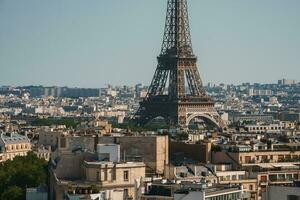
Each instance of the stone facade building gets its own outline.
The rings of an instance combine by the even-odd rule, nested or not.
[[[77,199],[85,199],[93,197],[101,199],[135,199],[139,193],[137,189],[141,179],[145,177],[146,165],[142,162],[121,162],[99,161],[97,155],[86,152],[79,151],[73,152],[64,152],[51,161],[51,165],[49,170],[50,174],[50,200]]]
[[[146,135],[147,136],[131,136],[109,137],[100,137],[98,143],[115,143],[120,145],[121,157],[124,160],[139,160],[144,162],[147,166],[147,171],[151,173],[164,174],[165,170],[165,166],[169,164],[169,136]]]
[[[29,151],[31,151],[31,144],[29,139],[28,138],[28,137],[20,135],[16,133],[1,133],[0,138],[0,162],[2,162],[8,160],[12,160],[14,157],[19,156],[26,156]]]

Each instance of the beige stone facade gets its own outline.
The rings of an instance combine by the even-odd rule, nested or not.
[[[58,152],[65,152],[72,151],[78,149],[85,149],[89,151],[96,151],[97,144],[119,144],[120,148],[121,160],[126,161],[141,161],[145,163],[147,167],[147,171],[158,174],[163,174],[165,170],[165,166],[169,164],[169,137],[167,136],[145,135],[147,136],[108,136],[86,135],[68,135],[62,136],[58,139]]]
[[[292,186],[294,182],[295,181],[299,181],[300,179],[300,170],[281,170],[279,171],[273,171],[261,172],[257,173],[257,180],[258,186],[257,190],[258,198],[259,200],[262,199],[263,193],[265,193],[267,191],[267,187],[270,186]]]
[[[109,162],[85,162],[83,164],[85,180],[89,182],[94,182],[96,186],[102,189],[106,189],[117,188],[121,189],[130,197],[136,200],[135,188],[135,184],[140,181],[140,179],[145,177],[145,163],[120,163],[116,164]]]
[[[1,134],[0,141],[0,162],[3,162],[7,160],[12,160],[17,156],[26,156],[29,151],[31,151],[31,144],[28,138],[25,136],[20,135],[15,133],[12,133],[8,135]]]
[[[168,136],[125,136],[121,137],[100,137],[98,143],[115,143],[120,145],[121,157],[124,161],[124,157],[128,159],[132,159],[137,158],[144,162],[147,166],[147,170],[158,174],[163,174],[165,170],[165,166],[169,164],[169,140]]]
[[[30,142],[26,142],[26,143],[13,144],[7,145],[5,146],[6,150],[7,151],[3,154],[6,155],[3,157],[7,159],[5,160],[11,160],[16,156],[26,156],[29,151],[31,150],[31,146]]]
[[[37,131],[37,132],[39,136],[38,145],[41,146],[39,145],[47,146],[51,146],[52,149],[54,149],[56,148],[58,144],[58,140],[60,136],[67,134],[68,133],[61,130],[47,129],[41,129]]]
[[[83,195],[105,193],[108,199],[122,199],[125,197],[135,199],[138,194],[137,189],[141,179],[145,177],[146,164],[139,162],[124,162],[116,163],[93,160],[93,155],[86,153],[65,153],[60,155],[60,160],[51,162],[54,164],[50,169],[50,200],[62,200],[64,195]]]
[[[256,151],[254,152],[213,152],[212,155],[212,162],[215,163],[232,163],[234,167],[235,168],[236,168],[243,165],[259,163],[267,163],[288,162],[300,162],[300,151]]]
[[[213,152],[212,157],[214,163],[231,163],[234,169],[238,169],[247,171],[246,176],[246,180],[255,180],[256,184],[252,183],[246,184],[242,184],[245,189],[252,191],[253,199],[258,199],[259,200],[262,198],[262,194],[266,191],[267,186],[274,185],[282,185],[284,186],[293,184],[293,181],[298,181],[300,176],[299,163],[300,165],[300,151],[259,151],[255,152]],[[230,180],[226,181],[233,184],[240,181],[234,180]]]

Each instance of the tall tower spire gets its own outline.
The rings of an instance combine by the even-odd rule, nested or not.
[[[192,45],[189,24],[187,5],[187,0],[172,0],[168,1],[167,12],[165,27],[163,42],[161,51],[161,55],[167,54],[171,54],[173,53],[177,55],[182,54],[188,54],[193,55]]]
[[[134,118],[141,124],[145,124],[150,120],[158,116],[164,117],[169,124],[176,124],[180,126],[187,126],[191,119],[189,118],[194,111],[212,120],[215,124],[219,125],[218,119],[219,121],[218,115],[214,109],[214,103],[212,99],[206,95],[199,72],[196,65],[197,59],[193,52],[189,23],[187,0],[168,0],[166,20],[162,45],[160,54],[157,58],[158,60],[158,64],[146,97],[140,104],[140,107]],[[207,110],[206,114],[202,113]],[[211,116],[216,116],[215,119]],[[210,117],[206,116],[211,115]]]
[[[188,15],[187,0],[169,0],[168,3],[166,20],[164,34],[161,52],[158,58],[158,66],[148,93],[148,96],[155,95],[162,95],[166,90],[167,85],[168,87],[168,94],[171,99],[184,97],[189,94],[193,96],[205,96],[205,92],[202,86],[202,81],[196,66],[197,57],[193,53],[189,23]],[[166,84],[169,79],[169,85]]]

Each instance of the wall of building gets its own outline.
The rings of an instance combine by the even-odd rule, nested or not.
[[[98,144],[97,146],[97,150],[98,158],[101,162],[101,160],[115,162],[120,162],[120,145],[114,144]]]
[[[196,200],[194,199],[201,200],[205,200],[205,193],[201,191],[191,191],[186,194],[182,194],[178,193],[174,194],[174,200]]]
[[[222,172],[216,172],[216,174],[219,178],[220,182],[225,182],[229,181],[242,180],[245,178],[246,172],[244,171],[224,171]]]
[[[170,155],[180,152],[184,153],[184,156],[191,158],[202,163],[209,163],[211,160],[211,143],[195,144],[190,144],[182,142],[170,141]]]
[[[80,148],[84,150],[95,151],[95,145],[97,138],[92,136],[64,136],[59,138],[58,149],[60,151],[72,151]]]
[[[55,169],[54,171],[56,174],[57,178],[69,180],[74,179],[78,179],[82,176],[81,165],[85,157],[85,155],[83,154],[76,154],[69,152],[71,153],[67,153],[61,154],[57,160],[57,164]]]
[[[5,149],[2,155],[2,159],[0,159],[0,161],[12,160],[17,156],[26,156],[29,151],[31,151],[31,144],[28,142],[24,143],[8,144],[5,145]]]
[[[238,166],[239,165],[253,163],[264,163],[264,162],[268,163],[285,162],[290,161],[294,159],[296,160],[300,158],[300,151],[293,151],[295,152],[287,151],[259,151],[255,152],[213,152],[212,155],[212,162],[215,163],[231,163],[233,164],[233,168],[237,168]]]
[[[26,192],[26,200],[48,200],[48,193],[46,192],[41,192],[32,190],[32,191],[29,189],[27,189]]]
[[[128,159],[128,160],[136,158],[140,158],[148,167],[152,171],[159,174],[163,174],[166,166],[169,162],[169,140],[168,136],[126,136],[124,137],[99,137],[98,143],[115,143],[120,144],[121,156],[121,160]]]
[[[59,136],[63,134],[63,132],[55,131],[48,131],[42,130],[37,132],[39,136],[38,145],[49,146],[51,146],[53,149],[57,147],[58,141]]]
[[[267,192],[263,194],[263,196],[262,200],[289,200],[300,199],[300,188],[298,187],[292,187],[274,186],[271,186],[267,187]],[[293,197],[295,198],[292,198]]]

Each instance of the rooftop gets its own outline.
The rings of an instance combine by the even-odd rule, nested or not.
[[[259,163],[247,164],[243,164],[243,166],[256,166],[262,168],[274,169],[278,168],[293,169],[299,169],[299,162],[289,162],[285,163]]]
[[[117,163],[106,161],[95,161],[97,160],[91,161],[86,161],[85,159],[84,163],[85,165],[90,166],[99,166],[103,167],[112,166],[116,165],[116,167],[143,167],[146,165],[142,162],[121,162]]]
[[[208,188],[204,191],[206,192],[206,196],[219,194],[222,193],[228,193],[241,191],[241,188],[239,187],[210,187],[212,188]]]
[[[21,143],[26,142],[26,143],[30,142],[30,141],[27,136],[25,136],[15,133],[8,133],[10,134],[1,133],[1,140],[6,144],[10,144]]]

